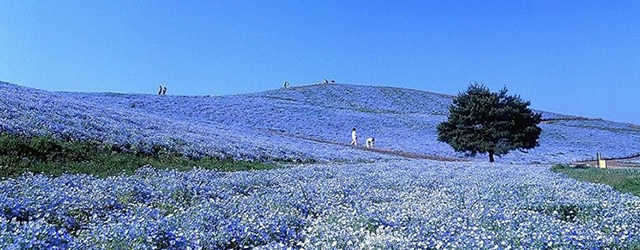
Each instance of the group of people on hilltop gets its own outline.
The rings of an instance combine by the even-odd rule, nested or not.
[[[323,84],[329,84],[329,81],[326,79],[324,79]],[[331,82],[333,84],[335,84],[335,80],[332,79]]]
[[[375,138],[371,137],[368,137],[365,142],[367,148],[374,148]],[[352,136],[352,140],[350,144],[350,145],[357,146],[357,141],[356,128],[353,128],[351,135]]]
[[[162,85],[160,85],[159,88],[158,95],[165,95],[167,90],[167,87]]]
[[[323,82],[323,84],[327,84],[332,83],[330,84],[335,84],[335,80],[333,79],[330,81],[326,79],[324,79]],[[283,88],[288,88],[290,87],[290,83],[288,81],[284,81]]]

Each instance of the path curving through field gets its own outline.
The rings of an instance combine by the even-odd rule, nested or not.
[[[606,158],[602,159],[605,160],[607,168],[627,168],[640,169],[640,164],[631,162],[632,161],[636,161],[640,162],[640,155],[634,155],[634,156],[614,158]],[[571,165],[575,166],[576,165],[585,165],[596,166],[598,165],[596,160],[588,160],[584,161],[578,161],[571,164]]]
[[[318,139],[301,135],[288,133],[276,130],[268,130],[271,132],[280,135],[295,138],[316,142],[320,143],[336,145],[340,146],[349,147],[357,150],[373,152],[382,154],[398,156],[413,159],[425,159],[438,161],[455,162],[468,162],[468,159],[460,158],[453,158],[422,154],[418,154],[396,150],[390,150],[378,148],[367,148],[363,146],[353,146],[348,144]]]

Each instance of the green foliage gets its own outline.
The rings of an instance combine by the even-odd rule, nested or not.
[[[513,150],[522,150],[534,148],[538,145],[538,140],[541,130],[537,125],[541,120],[541,114],[535,113],[529,108],[530,102],[524,101],[518,96],[507,95],[507,89],[503,88],[498,93],[493,93],[482,84],[475,83],[470,85],[467,91],[458,95],[449,108],[450,112],[448,120],[438,125],[438,140],[447,143],[459,152],[465,152],[470,155],[475,155],[479,153],[488,153],[491,163],[494,155],[503,155]]]
[[[179,154],[163,148],[153,147],[154,151],[144,155],[138,151],[114,150],[110,147],[96,142],[83,141],[63,140],[47,136],[28,137],[4,134],[0,134],[0,178],[13,177],[26,172],[41,173],[56,176],[66,173],[80,173],[96,175],[102,177],[120,174],[130,174],[140,167],[147,165],[163,169],[189,170],[196,167],[226,171],[272,169],[277,166],[273,164],[267,164],[259,162],[237,161],[230,159],[221,160],[213,158],[190,159],[183,157]]]
[[[535,207],[529,208],[530,210],[539,212],[544,213],[548,215],[553,216],[563,221],[568,222],[575,222],[581,218],[589,218],[589,215],[584,215],[580,206],[575,204],[548,204],[550,205],[544,204],[546,205],[542,205]]]
[[[555,165],[552,169],[552,171],[563,173],[570,177],[594,183],[599,183],[608,185],[619,191],[631,193],[640,197],[640,170],[634,169],[610,169],[588,168],[574,168],[563,165]]]

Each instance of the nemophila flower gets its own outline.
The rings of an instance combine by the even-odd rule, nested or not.
[[[608,186],[586,183],[566,178],[543,167],[473,163],[445,163],[425,161],[388,161],[369,164],[317,164],[277,170],[227,173],[204,170],[194,170],[187,172],[166,171],[144,168],[129,176],[118,176],[101,179],[85,175],[66,175],[52,179],[41,175],[28,175],[0,182],[0,203],[3,218],[0,223],[0,248],[27,249],[31,248],[90,249],[130,248],[135,249],[220,249],[237,248],[286,249],[439,248],[443,249],[496,248],[534,249],[553,248],[573,249],[596,248],[624,248],[640,241],[640,199],[631,195],[618,193]]]
[[[91,139],[145,152],[155,145],[164,146],[194,157],[211,156],[258,160],[331,161],[335,160],[352,161],[389,158],[387,156],[336,145],[306,140],[310,138],[328,142],[348,144],[350,140],[350,128],[357,127],[360,138],[375,137],[377,146],[384,149],[450,157],[463,157],[446,144],[437,141],[437,125],[445,120],[451,100],[451,96],[406,89],[349,85],[333,85],[279,90],[248,94],[216,97],[188,96],[165,96],[134,94],[90,93],[54,93],[0,83],[4,98],[0,101],[0,125],[5,132],[33,134],[48,134],[79,139]],[[607,157],[629,156],[640,152],[640,129],[633,125],[593,119],[582,119],[543,111],[543,118],[552,120],[540,125],[543,130],[538,147],[525,153],[513,152],[502,157],[503,162],[564,162],[590,158],[598,151]]]
[[[342,85],[292,89],[211,98],[174,96],[68,93],[53,93],[0,83],[0,126],[2,131],[19,134],[50,134],[72,140],[94,140],[145,153],[160,145],[192,157],[212,156],[259,160],[318,161],[326,163],[275,170],[226,173],[196,169],[188,172],[164,171],[144,167],[131,176],[117,176],[101,179],[86,175],[65,175],[55,178],[29,174],[0,182],[0,249],[224,249],[235,248],[278,249],[384,249],[493,249],[544,249],[548,248],[575,249],[625,248],[640,243],[640,198],[619,193],[607,186],[580,182],[552,173],[545,167],[475,163],[447,163],[399,160],[393,157],[311,140],[349,143],[349,128],[357,125],[359,136],[374,136],[379,147],[413,153],[460,157],[447,145],[436,141],[436,126],[446,118],[446,108],[452,100],[447,96],[405,89]],[[539,147],[526,153],[515,153],[504,156],[502,160],[519,163],[566,161],[587,158],[598,150],[607,156],[626,156],[640,152],[640,131],[631,125],[597,120],[582,120],[545,112],[544,117],[557,119],[544,125]]]
[[[227,108],[242,109],[232,104],[237,98],[230,96],[232,103],[190,103],[195,105],[216,110],[226,115],[208,114],[204,115],[216,115],[215,119],[206,119],[197,111],[173,110],[179,113],[169,112],[170,107],[183,108],[184,97],[170,97],[159,99],[155,96],[136,95],[90,94],[84,96],[73,93],[54,93],[26,88],[4,83],[0,83],[5,98],[0,103],[0,124],[4,131],[21,134],[51,135],[76,140],[91,140],[108,143],[127,150],[149,152],[153,146],[161,146],[178,151],[188,156],[197,157],[209,156],[222,158],[231,157],[241,160],[264,160],[325,161],[337,159],[348,160],[389,158],[383,155],[326,144],[319,144],[307,140],[279,135],[259,124],[272,119],[268,116],[261,116],[261,121],[247,121],[240,124],[218,122],[226,117],[236,120],[243,114]],[[133,108],[128,104],[132,101],[140,103]],[[196,98],[195,101],[207,101],[202,98]],[[263,103],[259,105],[268,106]]]

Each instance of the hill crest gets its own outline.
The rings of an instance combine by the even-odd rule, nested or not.
[[[364,160],[390,157],[348,147],[350,128],[357,127],[360,138],[375,137],[380,149],[443,157],[465,157],[437,140],[436,126],[446,119],[447,109],[451,102],[452,96],[417,90],[389,87],[334,84],[281,89],[246,94],[222,96],[164,96],[140,94],[50,92],[7,84],[0,84],[6,98],[0,101],[0,125],[6,130],[94,139],[120,144],[134,144],[141,149],[156,144],[180,148],[185,154],[195,156],[210,155],[243,159]],[[634,155],[640,152],[640,129],[636,125],[573,117],[543,111],[545,121],[539,147],[526,153],[515,152],[506,156],[502,160],[517,162],[555,162],[587,159],[599,152],[608,157],[617,157]]]

